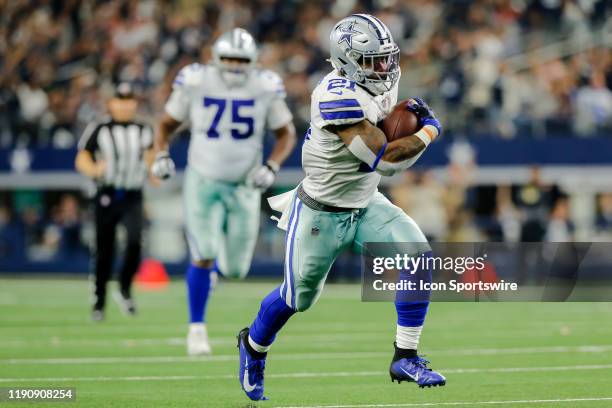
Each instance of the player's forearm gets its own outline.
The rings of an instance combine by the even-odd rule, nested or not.
[[[389,143],[386,148],[377,167],[374,167],[376,171],[382,175],[389,176],[402,171],[410,167],[417,162],[427,147],[435,138],[438,134],[438,129],[434,126],[426,125],[414,134],[397,139]]]
[[[268,160],[280,165],[282,165],[294,149],[297,140],[295,128],[292,122],[287,125],[274,131],[276,137],[276,141]]]
[[[176,129],[180,126],[180,122],[175,120],[167,114],[165,114],[159,121],[156,128],[154,144],[154,148],[155,152],[163,151],[167,151],[169,147],[170,140]]]
[[[351,151],[354,154],[363,161],[367,161],[353,148],[352,149],[353,142],[359,143],[359,145],[368,151],[367,155],[373,154],[374,158],[383,148],[386,142],[386,137],[382,131],[367,120],[362,121],[348,126],[329,126],[327,129],[339,136]]]
[[[162,121],[158,124],[155,137],[154,146],[155,151],[161,151],[168,150],[169,146],[169,142],[173,131],[167,124]]]
[[[382,157],[382,160],[393,163],[411,159],[423,151],[426,147],[426,146],[421,139],[414,135],[401,138],[389,143],[388,144]]]
[[[155,159],[155,156],[157,151],[154,147],[148,148],[150,149],[145,150],[143,155],[144,161],[148,169],[150,168]]]

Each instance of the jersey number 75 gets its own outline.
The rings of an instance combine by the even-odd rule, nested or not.
[[[203,101],[204,107],[210,107],[217,108],[207,133],[209,138],[219,138],[220,135],[217,128],[228,103],[231,105],[231,124],[246,125],[246,130],[241,132],[239,128],[233,127],[231,129],[231,134],[234,139],[246,139],[253,135],[254,131],[254,117],[241,115],[240,109],[243,107],[254,107],[255,103],[253,99],[240,99],[230,100],[205,97]]]

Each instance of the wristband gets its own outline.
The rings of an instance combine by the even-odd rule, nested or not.
[[[424,143],[426,147],[435,139],[437,135],[437,131],[435,127],[428,125],[424,125],[419,131],[414,134],[416,136]]]
[[[277,163],[271,160],[268,160],[265,165],[274,173],[276,174],[280,169],[280,165]]]

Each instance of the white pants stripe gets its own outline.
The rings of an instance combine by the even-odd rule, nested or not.
[[[291,246],[297,225],[297,208],[299,204],[299,199],[296,197],[293,204],[290,220],[290,224],[287,231],[285,259],[285,279],[281,293],[281,295],[286,287],[285,301],[289,307],[292,307],[294,293],[293,292],[293,288],[291,284],[292,279],[290,266],[292,261],[290,248]]]

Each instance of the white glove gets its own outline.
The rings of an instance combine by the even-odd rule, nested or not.
[[[274,182],[276,174],[280,167],[278,164],[270,160],[265,164],[263,165],[250,174],[248,180],[248,184],[263,191],[267,190]]]
[[[170,157],[168,151],[161,151],[156,154],[155,159],[151,167],[151,173],[156,177],[160,179],[166,179],[171,177],[175,175],[175,165],[173,161]]]

